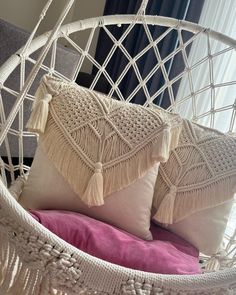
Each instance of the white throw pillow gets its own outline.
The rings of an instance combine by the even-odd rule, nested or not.
[[[182,127],[182,119],[176,114],[169,113],[161,109],[153,109],[130,103],[116,100],[99,93],[51,76],[44,76],[37,91],[30,118],[27,124],[28,129],[40,134],[40,141],[45,153],[60,173],[68,182],[80,199],[90,207],[103,205],[106,197],[124,188],[143,176],[153,165],[162,161],[167,161],[170,151],[177,146],[180,132]]]
[[[220,247],[227,222],[233,202],[232,200],[236,189],[236,138],[213,129],[202,126],[191,122],[187,120],[183,120],[183,127],[180,136],[178,146],[172,151],[168,160],[166,163],[161,163],[157,179],[153,202],[153,220],[164,226],[167,225],[170,230],[180,235],[197,247],[202,253],[211,255],[216,253]]]
[[[227,224],[230,212],[233,204],[233,199],[215,207],[207,209],[197,212],[178,222],[173,224],[167,225],[166,228],[172,232],[180,236],[197,248],[201,252],[207,255],[211,255],[218,252],[222,241]]]
[[[82,202],[77,194],[73,191],[68,183],[57,170],[48,158],[40,146],[38,146],[30,172],[19,201],[26,209],[53,209],[70,210],[79,212],[112,224],[133,234],[143,239],[151,240],[152,236],[150,230],[151,207],[156,179],[158,172],[159,164],[156,164],[146,172],[144,176],[118,192],[112,193],[109,197],[105,198],[105,205],[90,208]]]

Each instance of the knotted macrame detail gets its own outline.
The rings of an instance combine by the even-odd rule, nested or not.
[[[180,135],[178,147],[171,152],[169,159],[166,163],[161,163],[155,188],[154,199],[154,206],[156,209],[155,220],[161,223],[170,224],[177,222],[198,211],[217,206],[233,198],[236,188],[236,137],[224,134],[215,130],[192,123],[187,120],[183,120],[183,127]]]
[[[177,146],[182,124],[182,120],[178,115],[169,113],[161,109],[145,108],[139,105],[118,101],[96,92],[49,76],[45,76],[38,90],[31,117],[27,126],[32,130],[40,134],[40,144],[49,158],[82,200],[89,206],[99,206],[104,204],[104,197],[127,186],[145,174],[148,169],[158,162],[167,161],[171,149]]]
[[[95,164],[95,169],[94,173],[90,179],[87,187],[84,193],[81,198],[89,207],[96,206],[100,206],[104,204],[103,193],[103,182],[102,167],[102,163],[99,162]]]
[[[175,200],[177,191],[177,187],[174,185],[173,184],[170,188],[169,192],[167,193],[161,203],[155,216],[155,217],[157,220],[161,220],[162,223],[167,224],[171,224],[173,223],[174,209]]]
[[[56,95],[57,93],[51,89],[50,89],[52,93],[48,93],[48,89],[45,83],[43,86],[37,90],[36,95],[32,108],[31,115],[26,125],[26,127],[29,131],[39,133],[44,133],[48,117],[49,109],[49,104],[52,99],[52,94]]]

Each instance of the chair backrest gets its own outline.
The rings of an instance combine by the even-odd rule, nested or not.
[[[211,127],[215,127],[225,132],[233,133],[236,129],[236,109],[235,96],[236,82],[233,71],[235,66],[228,61],[235,61],[236,55],[236,41],[228,37],[192,23],[158,16],[146,16],[142,14],[107,16],[79,21],[62,26],[53,39],[52,47],[38,73],[34,84],[25,96],[10,128],[7,129],[7,120],[9,116],[9,107],[5,107],[11,101],[13,106],[22,88],[29,69],[36,63],[36,52],[47,43],[49,33],[36,37],[28,47],[27,51],[19,50],[6,61],[0,69],[0,87],[1,131],[0,138],[3,143],[6,157],[0,161],[2,176],[6,168],[10,173],[12,181],[16,170],[23,174],[30,168],[24,163],[25,154],[24,149],[27,145],[27,141],[36,136],[25,130],[25,122],[34,97],[34,91],[40,78],[44,74],[49,73],[70,81],[76,81],[78,75],[85,67],[93,70],[93,78],[89,88],[94,89],[101,79],[107,81],[109,96],[115,96],[119,99],[133,102],[136,96],[141,93],[144,97],[143,102],[145,107],[154,106],[164,99],[168,106],[168,110],[178,112],[192,120]],[[73,62],[73,74],[69,77],[63,74],[63,68],[61,61],[68,65],[68,61],[60,55],[60,43],[66,43],[77,53],[78,62]],[[98,32],[105,34],[112,44],[102,63],[95,59],[93,42],[97,42]],[[129,39],[136,29],[145,36],[146,44],[141,50],[132,56],[127,48]],[[111,61],[117,52],[122,59],[122,68],[116,78],[112,78],[108,68]],[[176,39],[176,44],[171,51],[164,55],[160,54],[160,46],[170,37]],[[123,82],[127,83],[129,75],[134,76],[137,82],[125,97],[122,91],[121,86]],[[142,71],[143,61],[148,64],[150,58],[155,58],[156,62],[148,70],[144,76]],[[80,44],[80,34],[87,34],[88,38],[86,44]],[[12,152],[13,145],[18,151],[18,158],[15,164],[11,157],[16,155]],[[113,28],[118,26],[121,33],[118,39],[113,33]],[[19,81],[13,85],[12,77],[17,74]],[[159,82],[159,88],[154,90],[149,86]],[[175,71],[171,71],[170,65],[174,65]],[[56,67],[60,59],[60,68]],[[200,48],[197,55],[193,53]],[[153,28],[158,29],[158,35]],[[223,127],[219,122],[225,122]],[[155,80],[158,76],[160,81]]]

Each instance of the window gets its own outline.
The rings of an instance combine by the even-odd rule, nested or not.
[[[177,96],[177,100],[187,96],[193,92],[195,95],[194,99],[189,100],[180,106],[180,111],[183,116],[192,119],[194,116],[198,118],[198,123],[215,128],[223,132],[236,132],[236,110],[233,106],[236,102],[236,50],[233,49],[221,42],[208,38],[206,34],[200,34],[198,38],[193,43],[188,58],[189,64],[192,69],[191,73],[192,85],[192,90],[187,75],[182,79]],[[203,26],[225,34],[236,39],[236,1],[232,0],[225,1],[219,0],[205,0],[202,12],[200,17],[199,24]],[[209,54],[213,57],[209,60]]]

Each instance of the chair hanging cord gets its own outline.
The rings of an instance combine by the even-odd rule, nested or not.
[[[146,8],[149,1],[150,0],[142,0],[142,2],[139,9],[137,13],[139,15],[145,15]]]
[[[23,56],[28,49],[38,29],[38,28],[45,17],[46,14],[49,8],[53,1],[54,0],[49,0],[44,7],[40,15],[37,23],[29,37],[21,53]]]
[[[2,145],[2,143],[7,134],[7,133],[11,126],[17,114],[18,113],[22,103],[32,84],[37,74],[40,69],[45,58],[47,54],[50,49],[53,42],[57,34],[60,27],[74,2],[74,0],[68,0],[55,26],[51,32],[46,43],[45,44],[42,50],[38,59],[26,80],[26,81],[22,89],[19,94],[15,103],[12,108],[12,110],[9,115],[8,118],[5,123],[2,127],[2,129],[0,133],[0,145]]]

